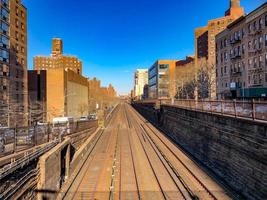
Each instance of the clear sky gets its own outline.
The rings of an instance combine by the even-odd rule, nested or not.
[[[51,51],[51,39],[58,36],[64,40],[64,53],[77,56],[83,61],[83,75],[91,78],[95,76],[102,81],[102,85],[113,84],[119,93],[128,93],[133,86],[133,74],[136,68],[148,68],[158,59],[181,59],[194,53],[194,28],[206,25],[209,19],[220,17],[224,15],[224,11],[229,7],[230,0],[130,0],[22,0],[28,11],[28,58],[29,67],[31,70],[33,63],[33,56],[38,55],[49,55]],[[266,1],[264,0],[241,0],[241,3],[247,13],[254,9]]]

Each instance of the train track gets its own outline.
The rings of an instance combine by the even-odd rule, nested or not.
[[[149,126],[147,124],[137,113],[134,113],[135,115],[141,123],[139,123],[144,134],[147,140],[153,148],[162,162],[162,164],[165,162],[171,170],[176,177],[180,182],[180,183],[187,192],[191,199],[196,200],[194,199],[199,199],[199,196],[195,192],[190,189],[190,187],[172,164],[171,162],[166,155],[160,148],[156,141],[152,138],[149,132],[153,134],[169,151],[184,168],[193,180],[198,183],[200,188],[207,193],[207,195],[203,195],[203,194],[200,196],[205,196],[209,198],[210,199],[217,200],[217,198],[207,187],[194,173],[175,153],[166,143],[161,137],[159,137],[157,133]],[[186,197],[185,193],[184,195],[183,193],[183,197]],[[178,191],[181,191],[180,187]],[[140,137],[139,135],[139,139],[141,140]],[[164,165],[166,168],[166,164]],[[169,169],[168,172],[170,173]],[[174,181],[173,177],[172,178]]]
[[[137,196],[139,200],[141,200],[140,187],[138,182],[138,178],[136,170],[136,165],[133,152],[132,141],[131,136],[129,132],[131,131],[132,125],[127,112],[127,109],[124,103],[124,111],[125,117],[127,121],[128,129],[131,130],[127,133],[127,137],[130,151],[131,162],[132,164],[134,177],[135,181],[134,181],[136,186]]]
[[[77,173],[75,175],[70,185],[64,194],[61,198],[62,199],[74,200],[73,199],[81,198],[76,196],[79,194],[79,188],[83,187],[82,186],[82,183],[84,179],[86,176],[86,171],[84,172],[82,172],[83,169],[91,164],[91,161],[88,162],[88,160],[93,151],[95,150],[98,144],[99,144],[101,140],[103,144],[108,143],[109,143],[111,135],[106,135],[108,136],[104,137],[104,130],[102,130],[101,133],[96,140],[90,150],[90,151],[84,160],[84,161]],[[94,195],[96,191],[92,191],[94,192],[86,193],[82,192],[80,195],[82,200],[84,198],[89,199]],[[81,178],[77,186],[76,188],[75,186],[75,191],[71,191],[71,190],[74,185],[76,179],[77,181],[78,177],[80,177]],[[110,119],[109,123],[111,123],[114,121],[114,117],[118,111],[117,107],[114,111],[114,115],[111,115],[111,119]],[[95,182],[96,186],[98,180],[96,176]]]

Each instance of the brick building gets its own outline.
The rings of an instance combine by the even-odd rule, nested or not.
[[[82,74],[82,63],[77,57],[73,56],[63,55],[63,42],[61,39],[57,38],[53,38],[52,43],[52,52],[51,56],[35,56],[34,59],[34,69],[37,70],[42,70],[60,68],[69,69],[77,73],[78,74]]]
[[[22,5],[21,0],[2,0],[0,3],[1,14],[0,19],[0,58],[0,105],[0,122],[1,126],[7,126],[11,127],[20,126],[27,126],[28,122],[28,115],[27,111],[28,107],[27,92],[27,9]]]
[[[229,25],[226,30],[217,35],[216,39],[217,53],[216,69],[217,71],[217,95],[219,99],[238,98],[259,98],[263,97],[266,98],[267,94],[267,2],[261,6],[245,16],[241,17],[237,20]]]
[[[208,25],[203,27],[197,28],[195,30],[195,54],[196,58],[195,62],[196,68],[200,68],[199,64],[200,66],[201,64],[208,65],[209,65],[211,75],[210,76],[213,81],[210,81],[213,83],[211,87],[212,87],[211,93],[209,97],[214,98],[216,97],[216,71],[215,67],[216,61],[215,36],[222,31],[231,23],[235,20],[244,15],[244,10],[240,5],[240,0],[230,0],[230,8],[225,12],[225,16],[217,19],[212,19],[208,21]],[[203,59],[202,61],[201,58],[206,58],[207,62],[203,63]]]

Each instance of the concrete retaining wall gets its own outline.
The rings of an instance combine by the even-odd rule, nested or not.
[[[61,176],[62,166],[61,159],[62,161],[62,152],[66,150],[66,152],[64,156],[66,156],[65,165],[64,163],[66,172],[65,175],[65,179],[69,175],[70,157],[70,138],[66,138],[63,142],[59,144],[48,152],[39,158],[39,163],[38,163],[40,171],[37,187],[38,192],[37,197],[40,200],[45,198],[50,199],[55,199],[56,196],[58,191],[60,190],[62,182],[63,181]]]
[[[232,189],[232,191],[239,195],[238,199],[265,199],[267,195],[267,124],[258,122],[207,113],[192,111],[170,106],[163,106],[157,111],[150,105],[135,105],[135,107],[145,117],[149,116],[150,120],[160,126],[165,132],[165,133],[190,154],[207,169],[213,173],[221,181]]]

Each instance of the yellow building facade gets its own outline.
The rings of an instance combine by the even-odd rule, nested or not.
[[[57,69],[53,69],[47,70],[47,111],[48,115],[47,118],[50,122],[56,117],[61,117],[65,116],[72,117],[75,119],[79,119],[82,116],[88,116],[88,84],[87,78],[83,77],[80,75],[70,70],[67,70],[59,68]]]

